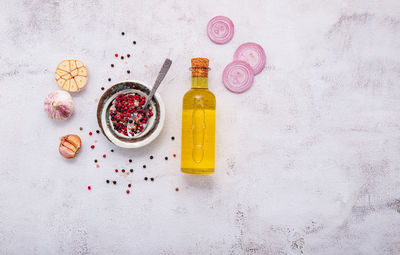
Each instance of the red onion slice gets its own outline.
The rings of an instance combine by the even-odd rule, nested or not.
[[[210,40],[217,44],[224,44],[228,42],[233,38],[234,32],[234,25],[232,21],[228,18],[224,16],[217,16],[212,19],[209,22],[207,26],[207,33]]]
[[[222,79],[224,84],[226,88],[232,92],[237,93],[241,93],[247,90],[252,86],[254,79],[254,74],[253,70],[250,65],[246,62],[242,61],[234,61],[226,66],[224,70]]]
[[[250,42],[242,44],[238,47],[234,54],[234,60],[241,60],[247,62],[252,68],[254,72],[254,74],[257,74],[261,72],[265,66],[266,62],[266,57],[265,53],[263,49],[259,44],[251,42]]]

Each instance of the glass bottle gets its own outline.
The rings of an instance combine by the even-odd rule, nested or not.
[[[191,61],[192,65],[191,69],[192,75],[191,89],[185,94],[183,100],[182,123],[181,167],[181,172],[188,174],[210,174],[214,173],[215,157],[215,116],[216,102],[214,94],[208,90],[208,82],[209,60],[206,58],[193,58]]]

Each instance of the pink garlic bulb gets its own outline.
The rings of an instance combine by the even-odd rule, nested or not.
[[[68,118],[72,115],[74,108],[73,101],[71,96],[68,92],[60,90],[57,90],[52,92],[45,98],[44,103],[44,110],[51,119],[62,120],[64,120]]]

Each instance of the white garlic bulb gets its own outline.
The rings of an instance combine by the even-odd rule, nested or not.
[[[45,98],[44,103],[44,109],[47,114],[51,119],[64,120],[68,118],[72,115],[74,108],[73,101],[71,96],[68,92],[60,90],[57,90],[52,92]]]

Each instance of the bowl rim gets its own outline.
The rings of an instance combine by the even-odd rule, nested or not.
[[[100,108],[100,104],[103,100],[104,102],[103,98],[107,92],[117,85],[124,83],[137,83],[145,87],[150,90],[153,88],[141,81],[137,80],[132,80],[123,80],[115,83],[108,88],[101,96],[98,102],[97,111],[96,110],[97,120],[98,124],[104,136],[111,142],[115,145],[119,147],[131,149],[138,148],[148,145],[152,142],[158,137],[162,130],[164,125],[165,119],[165,106],[160,94],[156,91],[153,97],[156,97],[158,104],[160,108],[160,116],[158,124],[154,130],[154,132],[144,139],[136,142],[125,142],[118,139],[112,136],[108,136],[104,130],[101,116],[100,111],[104,110],[104,103]],[[115,93],[111,94],[114,95]]]

